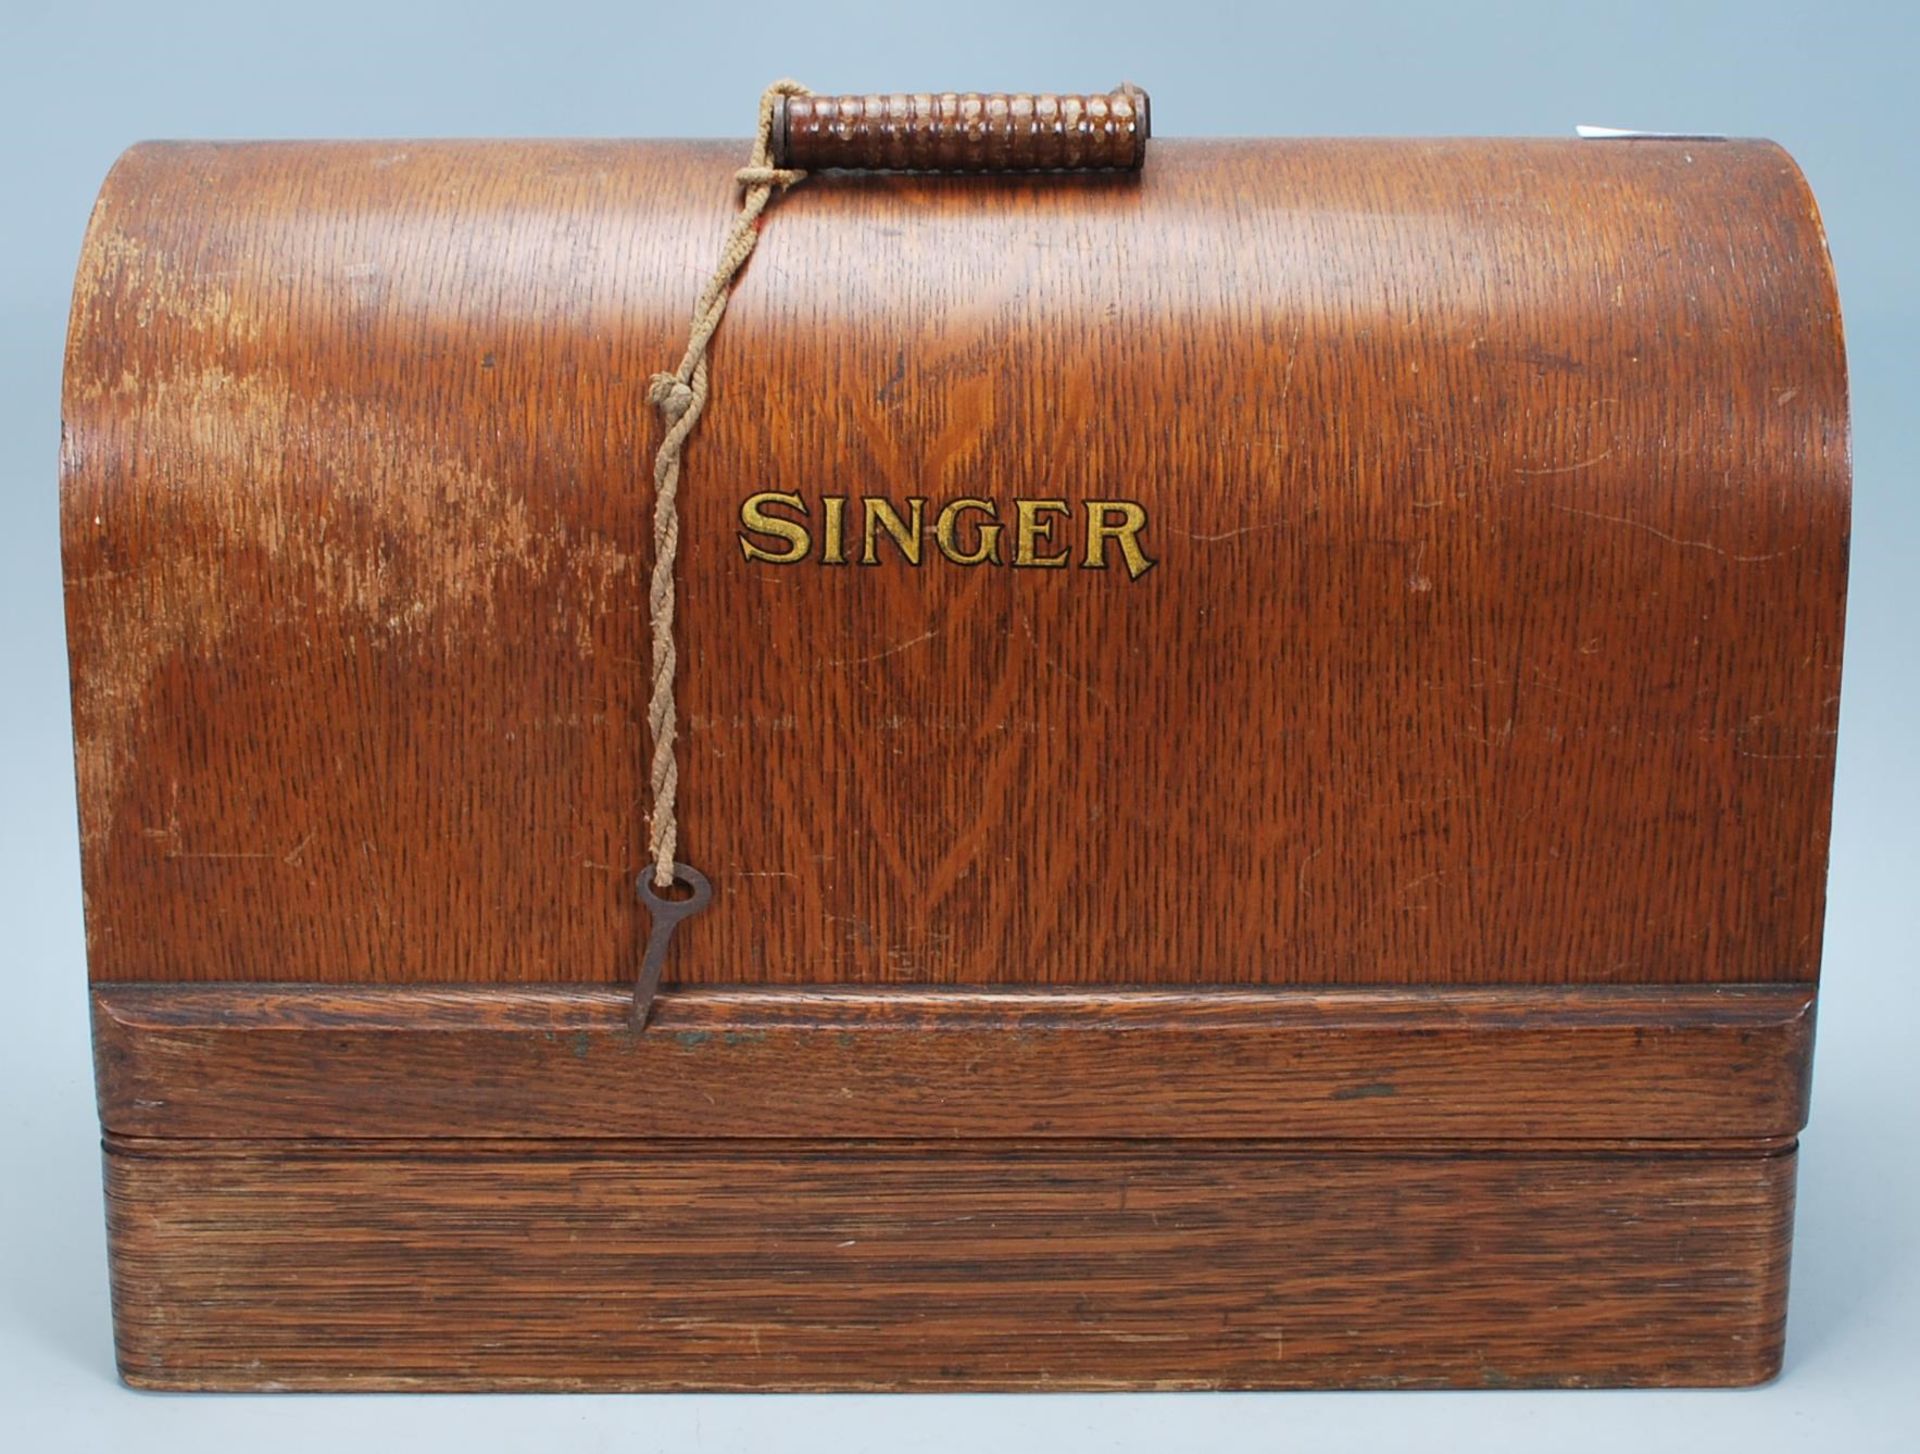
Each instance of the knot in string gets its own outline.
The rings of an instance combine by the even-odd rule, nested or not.
[[[678,422],[694,405],[695,395],[690,383],[673,373],[663,372],[652,375],[648,396],[650,402],[655,405],[670,426]]]
[[[677,496],[683,450],[705,407],[708,395],[708,349],[725,311],[733,283],[757,244],[760,217],[772,199],[803,179],[805,171],[774,167],[770,142],[775,109],[782,97],[809,94],[807,88],[790,79],[770,85],[761,97],[756,138],[748,162],[734,174],[742,192],[740,208],[724,240],[718,264],[694,304],[687,350],[677,369],[652,376],[647,395],[668,426],[655,458],[654,557],[649,589],[652,677],[648,714],[652,743],[650,778],[652,804],[647,833],[655,886],[663,890],[674,884],[677,847],[677,716],[674,696],[677,655],[674,641],[676,564],[679,539]]]

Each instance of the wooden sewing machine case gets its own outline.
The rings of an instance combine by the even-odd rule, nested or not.
[[[1778,1370],[1821,937],[1848,534],[1849,464],[1841,322],[1814,201],[1789,158],[1761,141],[1159,141],[1140,170],[988,176],[818,172],[772,207],[713,348],[713,400],[686,452],[679,575],[681,844],[716,896],[678,935],[650,1025],[630,1028],[647,798],[653,372],[671,366],[735,205],[738,144],[643,142],[140,145],[106,180],[81,256],[65,378],[62,504],[87,923],[118,1359],[128,1382],[157,1388],[1136,1388],[1740,1384]]]

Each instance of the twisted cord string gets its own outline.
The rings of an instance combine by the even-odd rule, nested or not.
[[[654,557],[649,592],[652,680],[648,717],[652,746],[650,777],[652,804],[647,837],[656,886],[664,890],[673,883],[678,842],[677,797],[678,792],[675,617],[675,573],[679,544],[678,492],[683,451],[705,408],[709,393],[709,346],[727,308],[734,281],[757,245],[760,217],[773,199],[804,178],[806,172],[772,165],[771,136],[775,109],[782,97],[810,94],[807,88],[789,79],[770,85],[761,96],[757,134],[748,163],[734,174],[742,192],[740,210],[724,240],[718,264],[694,305],[687,348],[677,369],[652,376],[648,397],[668,425],[655,459]]]

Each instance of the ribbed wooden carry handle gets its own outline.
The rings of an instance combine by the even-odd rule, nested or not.
[[[1124,85],[1109,93],[1088,95],[958,93],[782,97],[775,110],[771,140],[774,165],[783,168],[983,172],[1070,170],[1136,170],[1142,166],[1150,130],[1149,97],[1137,87]]]

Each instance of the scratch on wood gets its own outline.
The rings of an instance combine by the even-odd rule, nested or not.
[[[1317,847],[1302,860],[1296,872],[1296,897],[1303,898],[1307,896],[1306,876],[1311,865],[1324,851],[1323,847]]]
[[[1577,472],[1597,464],[1610,457],[1612,451],[1610,447],[1591,457],[1568,465],[1546,468],[1515,468],[1514,473],[1524,476],[1535,477],[1559,475]]]
[[[1049,655],[1034,632],[1030,619],[1022,617],[1022,625],[1030,642],[1034,647],[1043,665],[1067,679],[1105,706],[1112,707],[1113,703],[1104,693],[1090,683],[1061,665]]]
[[[1198,543],[1216,543],[1250,534],[1285,528],[1289,522],[1284,520],[1279,521],[1259,522],[1216,534],[1205,534],[1183,531],[1174,531]]]
[[[1797,546],[1785,550],[1756,555],[1735,554],[1711,542],[1684,539],[1632,518],[1601,513],[1554,502],[1553,509],[1603,522],[1621,524],[1644,532],[1671,544],[1685,548],[1705,550],[1737,563],[1755,563],[1774,560],[1791,553]]]
[[[903,652],[933,639],[938,633],[937,627],[901,643],[872,654],[858,657],[828,659],[825,664],[829,666],[847,666],[864,664],[880,660]]]
[[[1298,355],[1298,348],[1302,331],[1302,321],[1296,318],[1289,342],[1281,389],[1277,403],[1277,411],[1283,409],[1289,399]]]

